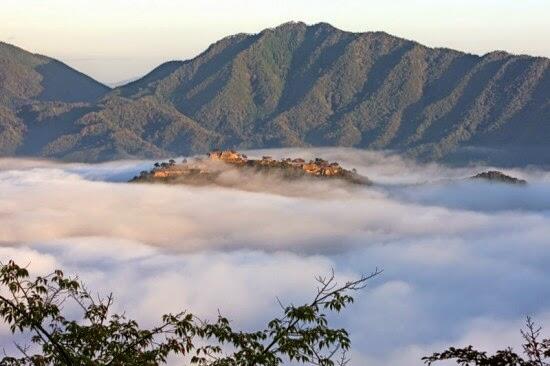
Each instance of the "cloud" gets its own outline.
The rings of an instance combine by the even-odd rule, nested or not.
[[[479,350],[492,353],[503,349],[503,345],[510,346],[516,353],[521,353],[523,340],[519,330],[525,327],[525,318],[520,318],[505,320],[497,319],[489,317],[475,318],[465,324],[459,324],[456,326],[464,330],[460,337],[443,341],[426,344],[416,344],[412,343],[403,347],[397,348],[385,354],[378,357],[363,354],[360,352],[354,352],[354,365],[370,365],[374,366],[393,365],[401,365],[420,366],[425,364],[421,361],[422,357],[444,350],[452,346],[457,347],[465,347],[469,345],[476,345]],[[550,313],[544,311],[543,313],[533,314],[540,324],[546,324],[550,323]],[[442,362],[441,365],[454,365],[457,363],[449,362]]]
[[[247,174],[247,190],[218,187],[167,186],[123,183],[153,163],[149,161],[127,161],[93,165],[7,159],[0,160],[0,259],[13,258],[41,273],[58,266],[81,276],[93,289],[103,293],[114,291],[118,308],[151,325],[162,313],[186,308],[210,318],[220,310],[245,329],[259,326],[279,311],[275,298],[296,303],[306,301],[314,292],[314,275],[327,273],[333,267],[340,278],[352,278],[380,266],[385,274],[374,280],[337,323],[349,329],[354,343],[354,365],[421,365],[418,357],[456,343],[471,342],[490,349],[513,343],[525,314],[532,314],[547,322],[550,309],[550,241],[549,173],[542,171],[515,168],[506,172],[529,180],[525,187],[484,184],[463,179],[487,167],[451,168],[434,164],[419,164],[389,153],[339,149],[291,150],[268,151],[271,156],[321,156],[358,170],[376,183],[371,187],[333,186],[323,182],[282,182]],[[264,150],[248,153],[262,155]]]

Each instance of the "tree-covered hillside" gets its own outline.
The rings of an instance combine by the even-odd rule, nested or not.
[[[204,152],[212,148],[255,148],[294,146],[350,146],[362,148],[394,149],[427,159],[482,159],[512,164],[549,163],[548,144],[550,140],[550,59],[494,52],[480,57],[447,49],[434,49],[380,32],[356,33],[345,32],[323,23],[310,26],[300,23],[287,23],[254,35],[240,34],[222,39],[192,60],[171,62],[161,65],[143,78],[109,92],[96,103],[56,106],[56,113],[43,104],[20,107],[14,113],[28,130],[19,141],[1,147],[1,152],[22,154],[91,161],[130,157],[155,157]],[[18,123],[8,122],[7,134],[17,129]],[[49,131],[46,139],[36,128]]]
[[[38,141],[46,141],[50,138],[55,138],[67,132],[67,123],[62,123],[62,119],[69,119],[70,126],[75,122],[69,116],[74,114],[74,109],[83,105],[93,103],[106,94],[110,89],[104,85],[58,61],[44,56],[33,54],[11,45],[0,42],[0,155],[11,155],[33,151],[30,147],[38,142],[34,137],[41,131]],[[42,122],[46,120],[52,120],[46,127]]]

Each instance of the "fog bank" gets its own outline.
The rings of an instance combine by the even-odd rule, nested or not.
[[[279,310],[275,297],[294,302],[303,301],[314,292],[314,275],[326,273],[333,267],[341,278],[353,277],[382,266],[385,274],[374,280],[340,321],[350,329],[354,348],[353,365],[421,365],[419,357],[448,345],[473,342],[488,349],[519,342],[520,319],[529,313],[542,321],[550,322],[550,239],[550,174],[545,171],[515,169],[503,171],[530,182],[524,187],[472,182],[465,178],[491,167],[451,168],[435,164],[419,164],[388,153],[358,151],[351,149],[280,149],[246,152],[250,156],[319,157],[339,162],[346,168],[355,168],[374,182],[373,187],[355,187],[327,182],[284,182],[246,175],[247,190],[217,187],[172,186],[124,183],[139,171],[150,168],[152,161],[128,161],[91,165],[0,158],[0,259],[14,258],[39,273],[60,266],[70,273],[78,273],[91,287],[102,292],[114,291],[118,307],[148,324],[165,312],[186,308],[205,316],[215,316],[218,308],[241,326],[257,326]]]

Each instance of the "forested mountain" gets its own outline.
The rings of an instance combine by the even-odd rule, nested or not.
[[[62,115],[70,114],[76,108],[96,101],[111,89],[56,60],[40,55],[32,54],[14,46],[0,42],[0,155],[12,155],[20,150],[26,145],[33,144],[37,140],[44,143],[67,132],[60,121],[42,127],[41,120],[49,118],[53,120]],[[40,131],[41,136],[37,139],[33,138]]]
[[[132,157],[159,157],[204,152],[212,148],[246,148],[296,146],[350,146],[363,148],[394,149],[425,159],[483,159],[493,162],[516,164],[550,164],[550,60],[546,58],[512,55],[501,51],[478,56],[447,49],[436,49],[380,32],[356,33],[342,31],[324,23],[308,26],[302,23],[287,23],[257,34],[239,34],[222,39],[193,60],[166,62],[142,78],[112,91],[56,61],[27,53],[4,44],[0,48],[0,150],[3,154],[34,155],[73,160],[92,161]]]

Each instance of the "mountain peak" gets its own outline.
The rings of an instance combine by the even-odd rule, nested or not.
[[[320,146],[341,146],[378,149],[393,149],[427,159],[453,158],[461,152],[480,152],[474,158],[494,161],[487,151],[509,151],[494,158],[506,157],[504,164],[550,162],[547,143],[550,139],[550,62],[546,59],[497,53],[479,57],[443,48],[431,48],[381,32],[356,33],[341,31],[327,23],[308,25],[302,22],[289,22],[256,34],[240,34],[224,38],[193,59],[163,64],[143,78],[105,95],[106,89],[83,79],[60,63],[48,59],[47,68],[24,66],[15,61],[5,64],[18,70],[1,70],[14,79],[0,87],[0,106],[5,105],[6,96],[13,101],[13,90],[24,90],[27,94],[15,96],[19,104],[8,113],[11,121],[20,118],[25,122],[0,131],[0,144],[8,138],[19,152],[75,160],[95,161],[115,158],[172,156],[206,152],[214,147],[243,149],[248,148]],[[87,101],[89,106],[65,104],[72,101]],[[95,91],[82,99],[85,90]],[[98,103],[91,97],[104,96]],[[12,139],[17,130],[19,142]]]
[[[286,32],[293,31],[304,31],[307,29],[319,30],[335,32],[340,32],[344,33],[344,31],[338,28],[337,28],[326,22],[321,22],[308,25],[308,24],[302,21],[290,21],[281,24],[275,27],[266,29],[261,32],[272,31]]]
[[[107,92],[109,88],[59,61],[40,55],[34,54],[9,43],[0,42],[0,59],[3,63],[0,67],[0,77],[3,86],[0,90],[0,105],[14,107],[26,104],[33,100],[46,101],[71,102],[92,102]]]
[[[336,27],[335,27],[329,23],[325,22],[318,22],[320,23],[316,23],[309,26],[308,27],[320,29],[322,29],[334,31],[344,32],[344,31]]]
[[[288,21],[270,29],[281,30],[289,30],[302,28],[306,28],[307,24],[301,21]]]

